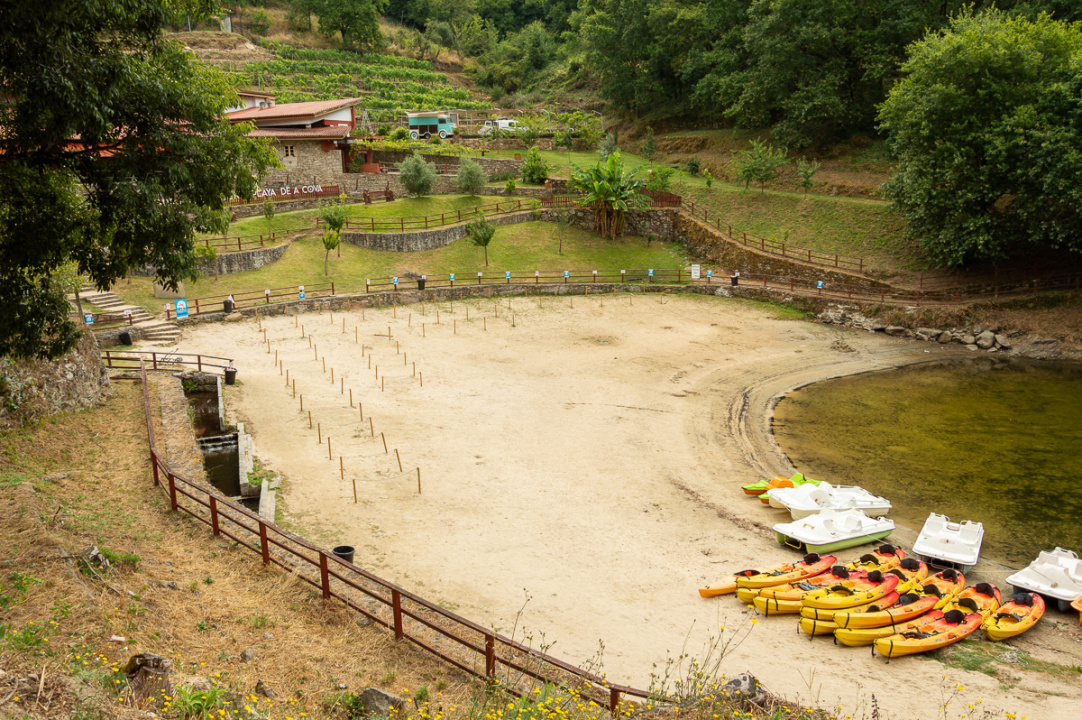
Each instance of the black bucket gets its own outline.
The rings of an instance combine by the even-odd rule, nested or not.
[[[418,290],[424,290],[425,288],[426,282],[426,278],[422,277],[417,279],[417,286]]]
[[[331,553],[335,556],[347,562],[353,563],[355,550],[354,546],[345,545],[341,545],[333,548]]]
[[[231,300],[225,300],[223,304],[224,308],[224,312],[227,314],[232,314],[234,307],[234,302]]]
[[[735,287],[739,285],[739,277],[738,275],[734,275],[730,277],[731,281],[731,286]]]
[[[225,368],[225,385],[235,385],[235,382],[237,374],[237,368]]]

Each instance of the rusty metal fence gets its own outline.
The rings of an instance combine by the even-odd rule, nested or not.
[[[501,685],[517,697],[527,692],[517,678],[556,684],[615,713],[628,698],[649,699],[650,692],[618,684],[479,625],[383,579],[278,526],[234,502],[174,473],[156,445],[146,364],[139,363],[151,466],[155,486],[164,489],[172,510],[186,514],[206,525],[214,536],[224,536],[258,555],[265,565],[276,565],[319,591],[324,600],[335,599],[366,618],[470,675]]]

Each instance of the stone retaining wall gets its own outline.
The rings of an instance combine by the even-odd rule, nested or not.
[[[38,420],[59,412],[69,412],[92,406],[103,400],[111,390],[108,369],[101,363],[98,340],[92,332],[85,332],[74,349],[66,355],[54,361],[38,360],[16,360],[0,356],[0,427],[8,427]]]
[[[151,380],[156,387],[160,405],[163,435],[160,439],[159,452],[164,452],[168,465],[175,474],[193,482],[200,483],[204,488],[213,490],[207,481],[203,461],[203,454],[196,440],[188,412],[189,406],[180,377],[154,374]]]
[[[375,250],[399,252],[413,252],[429,250],[449,245],[467,235],[466,224],[458,224],[430,230],[399,233],[376,233],[342,232],[341,241],[362,247]],[[525,211],[517,213],[490,217],[488,221],[495,225],[515,224],[535,220],[533,212]]]
[[[211,263],[205,263],[200,266],[200,270],[206,275],[225,275],[249,271],[263,267],[279,260],[288,248],[289,241],[279,245],[227,253],[219,253],[213,263],[215,267],[211,269]]]

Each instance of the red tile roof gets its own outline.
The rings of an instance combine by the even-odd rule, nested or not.
[[[249,133],[247,137],[260,138],[297,139],[343,139],[349,136],[350,130],[349,126],[344,125],[336,127],[292,128],[257,128]]]
[[[361,98],[347,98],[336,100],[278,104],[267,108],[253,107],[229,113],[227,117],[231,122],[250,121],[257,123],[272,120],[315,118],[361,103]]]

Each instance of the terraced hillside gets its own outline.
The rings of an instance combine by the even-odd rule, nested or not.
[[[430,62],[391,55],[373,53],[361,54],[334,49],[305,48],[271,40],[258,39],[252,42],[222,33],[193,33],[184,38],[201,59],[220,68],[235,87],[261,90],[274,93],[278,102],[296,102],[354,97],[364,98],[363,106],[376,121],[388,121],[401,117],[404,111],[442,109],[479,110],[491,107],[490,103],[473,95],[469,89],[457,85],[444,73],[435,71]]]

